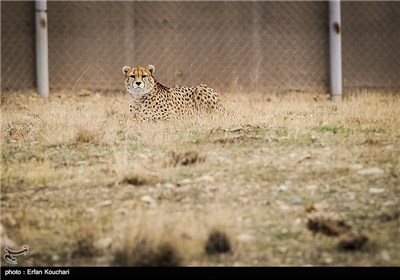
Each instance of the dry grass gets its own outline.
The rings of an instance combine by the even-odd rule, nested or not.
[[[30,254],[17,260],[20,265],[79,265],[188,266],[241,265],[245,266],[304,265],[384,266],[400,264],[399,214],[400,184],[400,95],[360,92],[348,96],[340,106],[332,104],[321,94],[225,94],[222,98],[229,115],[201,116],[157,123],[137,123],[130,117],[127,96],[88,94],[75,96],[65,93],[53,94],[49,100],[42,100],[35,94],[3,94],[1,98],[1,227],[7,240],[19,246],[26,244],[30,246]],[[319,213],[340,213],[346,221],[330,217],[318,217],[310,224],[309,216],[312,211]],[[315,234],[311,231],[337,233],[335,237]],[[207,246],[210,252],[231,252],[227,254],[207,254]]]

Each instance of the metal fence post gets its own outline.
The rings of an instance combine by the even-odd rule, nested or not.
[[[42,97],[47,98],[49,95],[49,83],[48,60],[48,42],[47,19],[47,4],[46,0],[35,0],[35,16],[36,38],[36,60],[37,82],[37,88],[38,92]]]
[[[332,98],[332,101],[336,102],[340,102],[342,95],[342,62],[341,39],[341,21],[340,0],[329,0],[329,31],[330,53],[330,82]]]

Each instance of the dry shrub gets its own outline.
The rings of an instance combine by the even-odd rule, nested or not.
[[[156,242],[156,243],[152,240],[144,237],[133,244],[125,248],[120,248],[114,251],[114,264],[121,266],[134,266],[149,267],[172,266],[178,266],[182,265],[182,258],[176,246],[169,242]]]
[[[153,185],[159,182],[159,171],[158,173],[151,171],[144,167],[148,164],[148,159],[137,159],[133,160],[128,157],[129,152],[125,151],[119,151],[114,154],[115,162],[113,166],[113,170],[117,176],[117,180],[116,184],[125,184],[137,186],[149,185]]]
[[[350,232],[341,236],[338,244],[338,248],[342,250],[349,251],[359,250],[368,240],[367,236],[361,233],[358,233]]]
[[[314,212],[307,215],[307,227],[314,235],[318,233],[328,236],[338,236],[342,234],[346,233],[350,230],[350,226],[346,224],[343,218],[340,217],[337,213],[329,212]]]
[[[196,163],[200,163],[205,161],[206,157],[202,155],[195,151],[190,151],[182,153],[178,153],[174,151],[173,151],[169,153],[169,162],[166,164],[174,167],[178,165],[182,165],[184,166],[191,165]]]
[[[75,244],[73,254],[74,255],[85,257],[90,257],[95,255],[98,253],[98,249],[95,245],[95,241],[97,240],[98,236],[97,228],[91,223],[87,224],[78,225],[74,234],[74,236]]]
[[[236,251],[237,247],[234,236],[238,235],[237,234],[237,229],[234,223],[230,222],[234,220],[234,213],[229,209],[222,209],[218,207],[212,207],[208,215],[206,228],[208,229],[206,233],[206,237],[203,241],[203,252],[210,256],[214,255],[223,254],[232,254]]]
[[[156,184],[159,180],[157,175],[153,173],[142,168],[132,166],[131,168],[127,167],[123,169],[118,170],[117,173],[121,179],[116,183],[119,184],[125,184],[137,186],[150,185],[152,185]]]
[[[98,131],[97,130],[89,129],[85,127],[79,127],[77,132],[75,136],[75,141],[79,143],[91,143],[95,144],[99,142],[99,140],[100,136]]]
[[[340,250],[350,251],[359,250],[369,240],[367,236],[361,233],[354,232],[349,225],[347,225],[344,219],[340,217],[337,213],[329,212],[316,212],[308,214],[307,227],[314,235],[318,233],[331,237],[338,237],[339,239],[337,246]]]
[[[255,140],[256,141],[261,139],[260,137],[256,137],[252,136],[241,135],[241,136],[234,137],[220,138],[214,140],[213,143],[218,144],[228,144],[239,143],[243,143],[250,142]]]
[[[145,174],[132,174],[127,176],[120,181],[121,184],[126,184],[138,186],[149,184],[151,181],[152,183],[152,178]]]
[[[115,238],[116,242],[113,248],[113,264],[119,266],[144,266],[148,267],[173,266],[182,266],[185,260],[193,255],[197,248],[196,243],[196,233],[198,231],[193,224],[193,217],[186,219],[183,217],[176,218],[163,215],[154,217],[148,214],[144,215],[135,215],[134,219],[120,231],[120,236]]]
[[[209,255],[222,254],[227,253],[231,253],[232,251],[232,247],[231,242],[229,236],[225,232],[220,229],[213,229],[209,234],[204,248],[206,253]]]
[[[378,217],[381,222],[387,222],[394,221],[400,218],[400,211],[398,210],[391,213],[384,213],[380,215]]]

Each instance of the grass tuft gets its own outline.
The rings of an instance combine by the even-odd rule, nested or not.
[[[95,227],[86,225],[87,226],[83,226],[79,227],[75,233],[75,246],[73,254],[75,256],[90,257],[95,256],[98,252],[96,245],[95,247],[95,242],[97,238],[97,233]]]
[[[208,255],[222,254],[231,253],[232,251],[232,247],[230,239],[227,234],[223,231],[215,229],[209,233],[209,234],[204,247],[205,251]]]
[[[77,132],[75,138],[76,142],[81,143],[88,143],[97,144],[99,141],[100,136],[98,131],[90,129],[84,127],[80,127]]]
[[[128,266],[151,267],[163,267],[165,266],[170,267],[177,266],[181,266],[183,259],[175,246],[177,246],[167,242],[162,242],[155,244],[149,239],[145,238],[138,240],[131,246],[125,248],[121,248],[117,249],[114,253],[114,257],[113,264],[120,266]]]
[[[178,165],[182,165],[184,166],[191,165],[204,162],[206,158],[206,156],[202,155],[195,151],[190,151],[182,153],[178,153],[178,152],[173,151],[169,153],[169,163],[168,165],[175,167]]]

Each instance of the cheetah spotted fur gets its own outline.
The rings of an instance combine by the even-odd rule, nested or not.
[[[130,96],[130,110],[136,119],[141,120],[165,120],[180,116],[191,115],[198,113],[224,112],[222,107],[219,95],[215,90],[203,84],[200,84],[194,87],[185,87],[177,85],[171,87],[167,87],[156,81],[154,77],[155,69],[154,65],[150,65],[145,67],[134,67],[124,66],[122,69],[124,75],[125,87]]]

